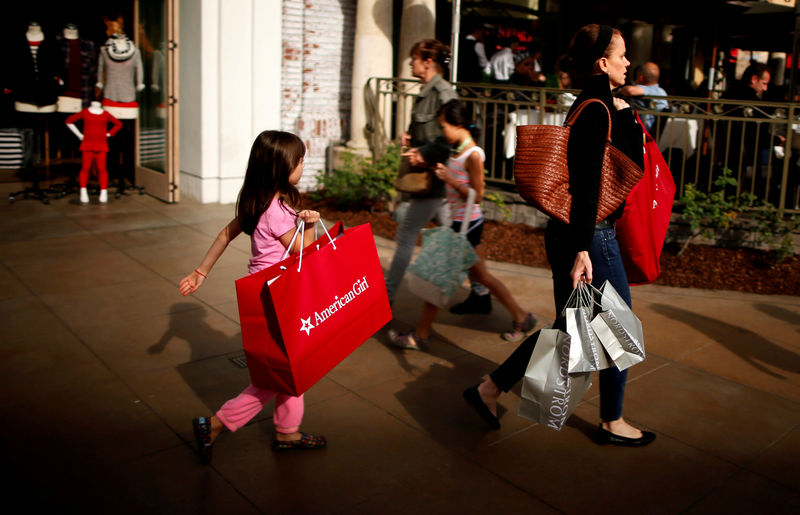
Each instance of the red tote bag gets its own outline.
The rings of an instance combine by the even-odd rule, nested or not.
[[[382,271],[372,232],[368,223],[345,230],[339,221],[329,233],[333,241],[325,234],[304,250],[270,267],[235,281],[243,343],[252,385],[297,397],[306,391],[391,319],[391,312]]]
[[[671,173],[654,139],[643,127],[644,141],[644,175],[627,197],[623,215],[616,223],[617,239],[630,285],[653,283],[660,274],[660,257],[670,220],[676,187]],[[644,126],[636,113],[639,124]]]

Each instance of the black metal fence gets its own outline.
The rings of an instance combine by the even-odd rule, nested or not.
[[[727,167],[737,181],[736,196],[747,192],[773,204],[782,212],[800,212],[800,105],[795,103],[748,102],[680,97],[640,97],[639,113],[649,127],[671,170],[678,187],[676,197],[682,196],[686,185],[691,183],[702,191],[711,191],[714,179]],[[479,143],[486,152],[487,182],[513,189],[513,163],[516,140],[516,126],[528,124],[562,124],[577,92],[547,88],[530,88],[500,85],[457,83],[456,87],[460,98],[471,106],[477,123],[482,130]],[[377,156],[408,127],[411,108],[421,85],[418,81],[398,78],[371,78],[365,89],[372,149]]]

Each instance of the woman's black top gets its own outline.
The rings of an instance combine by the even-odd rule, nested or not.
[[[592,103],[585,108],[572,126],[568,146],[568,160],[571,200],[570,223],[566,228],[570,234],[570,240],[576,251],[588,251],[592,242],[597,214],[600,178],[608,128],[608,115],[600,104]],[[611,144],[621,151],[641,167],[643,166],[643,140],[641,126],[636,122],[632,109],[616,110],[613,104],[608,75],[603,74],[591,76],[587,81],[587,85],[573,104],[570,114],[585,100],[594,98],[599,99],[605,104],[611,114],[612,132]],[[624,207],[624,202],[606,220],[613,221],[621,217]]]

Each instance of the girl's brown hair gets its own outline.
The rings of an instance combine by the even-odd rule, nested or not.
[[[289,178],[305,155],[305,146],[301,139],[295,135],[287,132],[273,130],[261,132],[252,145],[243,185],[240,191],[236,207],[236,215],[243,232],[251,236],[260,218],[278,193],[282,201],[286,201],[290,206],[297,206],[300,201],[300,194],[296,187],[290,183]]]

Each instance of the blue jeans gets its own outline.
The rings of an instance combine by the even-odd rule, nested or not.
[[[610,228],[595,229],[589,254],[592,263],[593,285],[600,287],[605,280],[609,281],[630,307],[631,305],[630,290],[616,239],[615,229]],[[574,263],[576,252],[568,240],[566,226],[560,223],[551,221],[546,229],[545,242],[548,260],[552,268],[554,297],[557,317],[556,327],[565,331],[565,327],[559,327],[559,322],[564,323],[558,317],[572,291],[572,281],[570,273]],[[621,418],[627,371],[619,371],[615,366],[599,372],[601,415],[602,421],[612,421]],[[538,330],[522,343],[491,375],[492,380],[504,391],[508,391],[523,377],[539,334]]]
[[[412,199],[403,219],[399,223],[396,235],[396,249],[387,275],[385,279],[388,297],[391,304],[397,291],[412,257],[417,238],[421,230],[427,223],[436,218],[440,225],[450,225],[449,207],[442,198],[423,198],[421,199]]]

